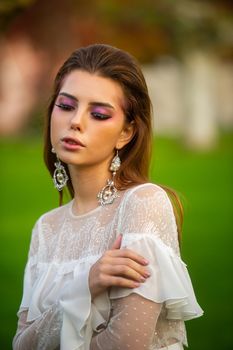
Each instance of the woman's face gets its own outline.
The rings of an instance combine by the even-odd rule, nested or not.
[[[67,164],[81,167],[85,166],[98,165],[108,166],[108,165],[114,154],[114,148],[120,149],[130,141],[133,132],[131,124],[126,123],[123,108],[125,101],[123,91],[119,84],[110,79],[106,78],[80,70],[75,70],[66,76],[61,89],[55,103],[51,117],[51,142],[59,158]]]

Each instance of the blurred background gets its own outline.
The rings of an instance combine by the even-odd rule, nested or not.
[[[52,83],[57,70],[67,56],[78,47],[94,43],[106,43],[128,51],[139,60],[147,81],[154,109],[154,151],[151,169],[151,180],[175,188],[183,200],[185,212],[182,246],[182,256],[189,269],[198,300],[205,312],[203,317],[186,323],[190,350],[233,349],[232,329],[233,297],[232,267],[233,205],[233,2],[229,0],[88,0],[0,0],[0,90],[1,208],[0,212],[1,224],[0,234],[1,244],[0,265],[1,279],[0,298],[1,302],[0,331],[0,347],[4,350],[10,349],[17,322],[16,314],[21,300],[23,272],[26,261],[32,226],[37,218],[46,211],[58,205],[58,196],[42,160],[43,120],[50,95]]]

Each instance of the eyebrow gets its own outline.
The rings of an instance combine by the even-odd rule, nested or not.
[[[77,98],[74,96],[68,93],[64,92],[61,92],[57,95],[60,96],[60,95],[63,96],[67,97],[78,102]]]
[[[94,101],[89,103],[90,106],[98,106],[105,107],[113,109],[115,108],[109,103],[105,102],[103,102]],[[68,93],[64,92],[60,92],[58,96],[64,96],[69,98],[77,102],[78,102],[78,99],[74,96]]]

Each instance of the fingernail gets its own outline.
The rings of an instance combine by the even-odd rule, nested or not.
[[[150,277],[151,276],[150,272],[146,271],[145,273],[144,271],[144,276],[146,277]]]
[[[140,279],[141,282],[145,282],[146,279],[145,278],[141,276]]]
[[[139,287],[140,285],[140,283],[135,282],[134,285],[135,287]]]
[[[147,259],[143,259],[143,263],[146,265],[150,263],[149,262]]]

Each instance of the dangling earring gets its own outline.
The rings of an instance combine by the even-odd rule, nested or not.
[[[98,202],[103,206],[104,206],[108,204],[112,204],[115,199],[119,196],[117,192],[117,190],[114,184],[114,178],[118,169],[120,168],[121,162],[120,158],[118,154],[118,149],[117,152],[111,163],[110,170],[113,174],[113,176],[111,180],[107,179],[107,185],[97,194]]]
[[[55,166],[55,170],[53,176],[53,180],[55,187],[58,191],[60,191],[65,187],[67,182],[69,179],[66,172],[65,168],[61,163],[58,157],[57,156],[57,160],[54,164]],[[56,153],[53,147],[52,149],[52,153]]]

